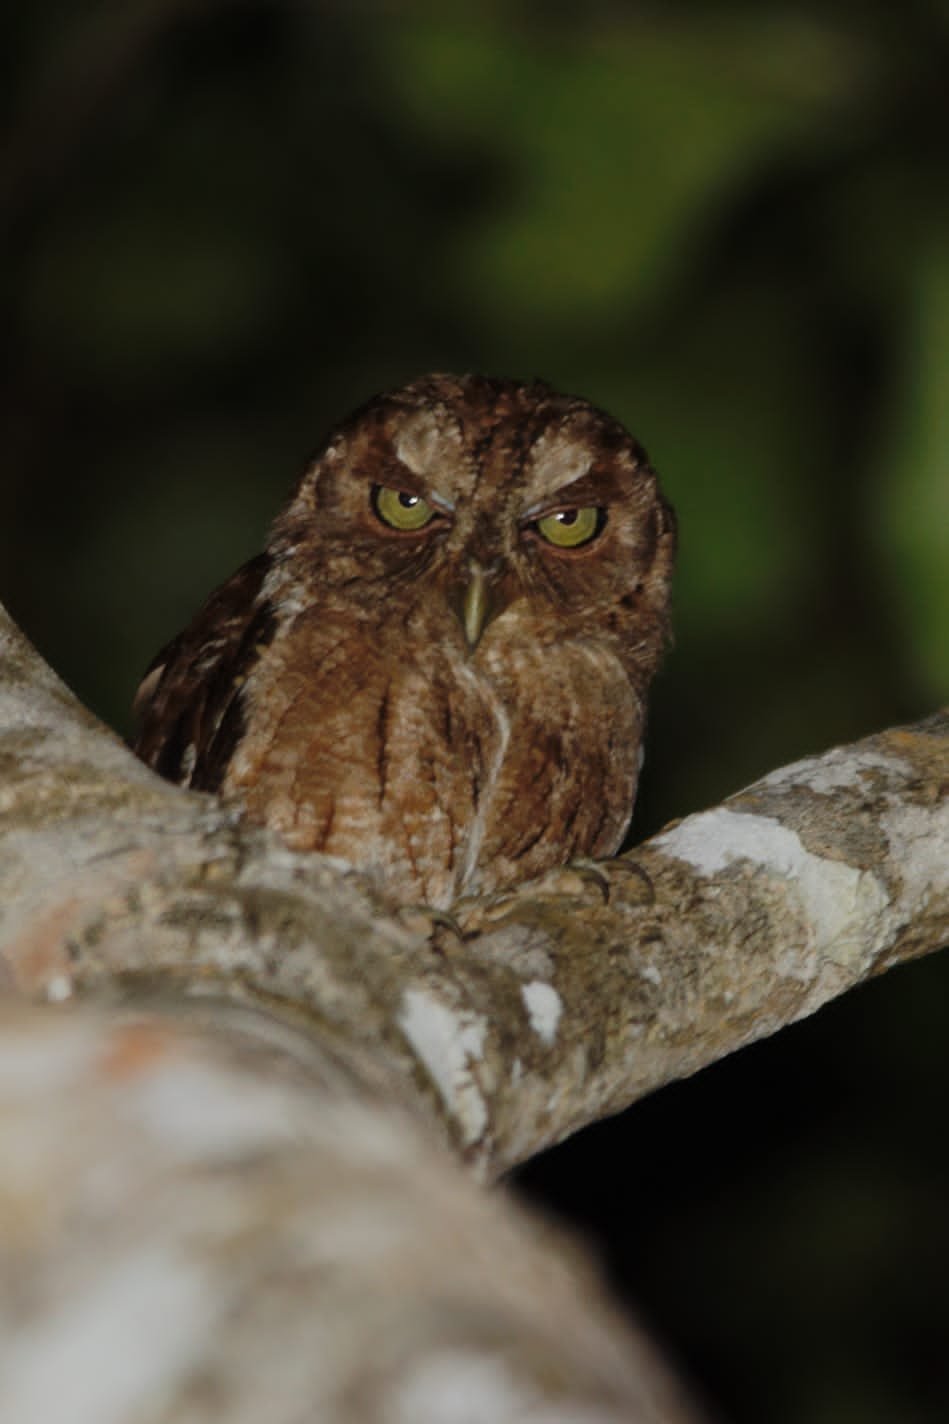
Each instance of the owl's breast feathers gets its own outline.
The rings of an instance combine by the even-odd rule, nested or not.
[[[577,856],[611,854],[620,844],[633,804],[641,730],[641,705],[617,657],[580,639],[554,646],[512,636],[502,617],[472,658],[461,637],[418,639],[396,656],[378,627],[361,640],[345,607],[310,608],[282,622],[262,593],[267,561],[255,559],[217,592],[188,631],[162,651],[142,684],[143,725],[135,750],[162,774],[194,789],[216,790],[239,803],[249,818],[274,828],[293,849],[330,853],[379,875],[405,897],[445,906],[461,894],[495,891]],[[592,722],[588,715],[591,697],[600,715]]]

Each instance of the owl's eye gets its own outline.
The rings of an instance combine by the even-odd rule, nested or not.
[[[378,517],[387,525],[397,530],[410,532],[422,529],[435,517],[435,509],[421,496],[391,487],[378,485],[373,487],[371,498],[373,507]]]
[[[606,521],[606,513],[603,508],[595,506],[560,510],[540,518],[534,526],[547,542],[559,548],[576,548],[592,541],[601,531]]]

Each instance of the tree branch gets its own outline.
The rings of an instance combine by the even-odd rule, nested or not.
[[[290,1424],[308,1418],[327,1424],[441,1424],[459,1418],[508,1424],[696,1424],[694,1417],[648,1344],[605,1307],[592,1271],[523,1213],[482,1193],[415,1123],[389,1105],[353,1094],[327,1057],[290,1029],[241,1019],[218,1002],[199,1025],[178,1005],[148,1016],[38,1010],[0,1013],[0,1111],[5,1143],[0,1199],[0,1417],[21,1424],[213,1424]]]
[[[696,1416],[642,1337],[613,1318],[588,1270],[507,1204],[480,1192],[457,1158],[490,1177],[580,1126],[808,1012],[854,983],[949,940],[949,715],[786,767],[717,808],[675,824],[631,855],[598,867],[567,868],[501,899],[460,903],[456,919],[392,909],[381,890],[327,858],[294,854],[214,800],[160,782],[78,704],[0,610],[0,980],[17,993],[55,1002],[97,995],[100,1010],[7,1009],[0,1024],[0,1113],[8,1145],[0,1184],[0,1316],[0,1416],[120,1424],[130,1418],[287,1422],[311,1411],[328,1421],[443,1421],[462,1395],[475,1419],[693,1424]]]
[[[861,980],[949,942],[949,714],[787,766],[711,811],[686,818],[631,854],[596,869],[560,871],[499,900],[459,904],[458,926],[391,910],[380,891],[323,857],[293,854],[210,799],[160,782],[78,705],[7,620],[0,632],[0,758],[4,767],[0,840],[0,953],[10,980],[26,994],[60,998],[117,982],[128,988],[162,982],[195,994],[217,993],[260,1004],[316,1031],[356,1080],[393,1092],[428,1119],[485,1175],[495,1175],[582,1126],[802,1016]]]

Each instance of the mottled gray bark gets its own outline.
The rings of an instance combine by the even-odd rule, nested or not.
[[[0,1418],[14,1424],[478,1424],[685,1424],[693,1418],[644,1339],[610,1313],[588,1268],[508,1203],[485,1194],[409,1115],[353,1089],[314,1042],[274,1022],[241,1022],[235,1007],[216,1003],[195,1024],[185,1012],[24,1011],[0,1013],[0,1114],[5,1142],[0,1189]]]
[[[497,1197],[485,1198],[451,1157],[490,1177],[585,1124],[808,1012],[863,978],[949,942],[949,715],[789,766],[713,810],[684,820],[619,862],[559,872],[502,900],[459,904],[455,922],[390,908],[382,892],[339,865],[289,852],[211,799],[164,785],[78,705],[7,620],[0,623],[0,975],[20,995],[55,1001],[104,996],[103,1019],[21,1009],[6,1025],[0,1108],[28,1167],[0,1187],[0,1250],[31,1290],[0,1288],[0,1311],[17,1327],[17,1368],[0,1358],[0,1416],[33,1419],[25,1408],[55,1365],[31,1377],[29,1363],[68,1347],[68,1302],[103,1298],[102,1311],[127,1314],[113,1275],[133,1274],[123,1361],[130,1398],[155,1371],[147,1410],[63,1412],[62,1419],[297,1419],[307,1411],[316,1419],[686,1420],[646,1346],[614,1322],[586,1277],[534,1242],[535,1231]],[[154,1330],[142,1301],[167,1291],[169,1321],[180,1316],[171,1260],[197,1301],[190,1342],[138,1356]],[[111,1185],[99,1201],[100,1162]],[[181,1131],[189,1150],[166,1144]]]

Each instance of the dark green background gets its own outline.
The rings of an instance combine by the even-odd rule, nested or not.
[[[949,686],[949,3],[696,4],[514,3],[47,3],[4,7],[0,30],[4,148],[0,170],[3,468],[0,490],[0,595],[76,691],[123,731],[137,673],[213,584],[258,547],[266,523],[324,428],[374,391],[432,368],[542,377],[610,408],[646,443],[681,517],[676,643],[657,688],[637,834],[707,803],[782,762],[935,708]],[[594,1236],[615,1279],[726,1418],[782,1424],[912,1424],[949,1419],[949,1166],[945,1109],[949,970],[937,959],[893,974],[802,1025],[654,1098],[533,1165],[524,1182]]]

